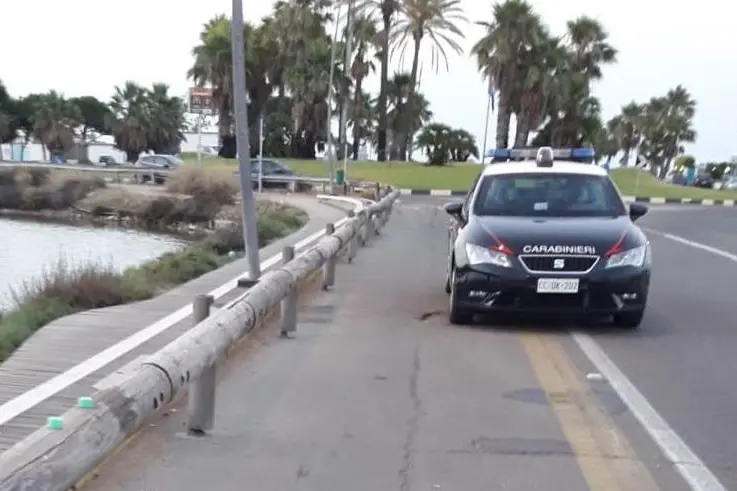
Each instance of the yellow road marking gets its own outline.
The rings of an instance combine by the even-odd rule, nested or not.
[[[522,343],[541,387],[547,394],[550,405],[569,443],[590,491],[661,491],[651,474],[638,458],[626,438],[602,410],[583,382],[578,372],[560,344],[549,337],[536,334],[522,334]]]

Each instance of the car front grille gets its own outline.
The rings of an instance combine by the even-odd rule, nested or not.
[[[569,256],[563,255],[559,256],[553,255],[520,255],[519,259],[522,264],[529,272],[538,273],[585,273],[591,271],[598,261],[600,257],[591,255],[583,256]]]

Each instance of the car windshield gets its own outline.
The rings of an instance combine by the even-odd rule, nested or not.
[[[491,175],[483,177],[479,185],[473,209],[474,214],[484,216],[494,215],[499,216],[596,217],[621,216],[626,214],[626,209],[618,193],[608,177],[602,176],[558,173],[554,174],[526,174]]]
[[[173,164],[178,166],[183,164],[183,161],[178,158],[179,157],[172,156],[168,156],[167,159]]]

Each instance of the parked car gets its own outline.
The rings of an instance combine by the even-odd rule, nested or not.
[[[120,165],[119,164],[115,159],[113,156],[107,155],[102,155],[99,159],[97,165],[103,167],[107,167],[111,166]]]
[[[153,155],[146,155],[141,157],[134,163],[134,167],[139,167],[143,169],[149,169],[153,171],[157,169],[174,170],[180,167],[183,163],[180,159],[172,155],[155,154]],[[134,174],[135,181],[139,183],[151,182],[152,175],[155,184],[164,184],[166,177],[166,173],[146,172],[139,174]]]
[[[280,161],[273,159],[264,159],[261,161],[262,165],[262,176],[267,177],[290,176],[296,176],[296,173],[287,165]],[[259,158],[251,159],[251,176],[254,188],[258,188],[259,174]],[[275,182],[267,179],[263,181],[263,187],[284,187],[286,182]]]
[[[714,186],[716,188],[726,190],[733,190],[737,189],[737,176],[724,176],[722,180]]]
[[[708,188],[710,189],[714,187],[715,180],[711,174],[712,173],[704,172],[698,174],[694,179],[692,185],[696,187],[704,188]]]

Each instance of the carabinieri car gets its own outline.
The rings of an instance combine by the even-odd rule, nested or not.
[[[615,325],[633,329],[640,325],[646,307],[651,273],[652,254],[648,239],[634,222],[648,211],[646,205],[634,201],[627,207],[605,169],[593,164],[593,149],[555,149],[544,147],[539,149],[518,149],[498,151],[492,164],[487,165],[478,176],[463,201],[447,203],[444,208],[450,217],[446,290],[450,297],[449,321],[454,324],[471,324],[476,313],[515,312],[554,314],[585,314],[598,317],[611,316]]]

